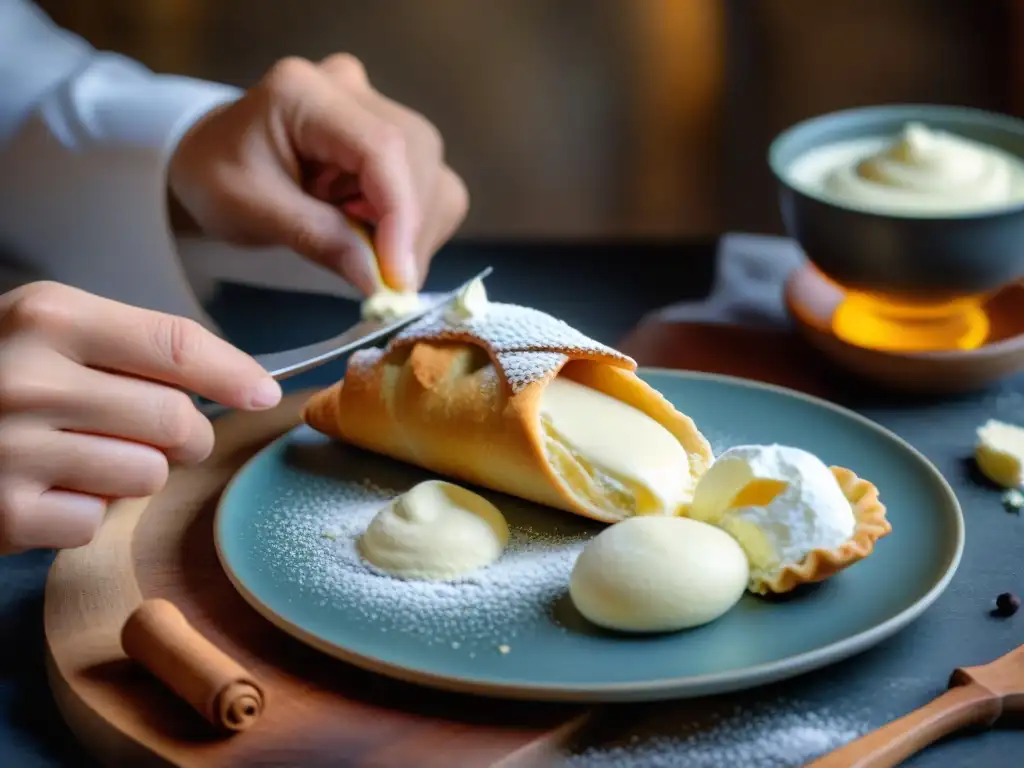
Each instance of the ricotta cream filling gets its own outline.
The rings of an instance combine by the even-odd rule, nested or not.
[[[639,515],[674,514],[688,498],[693,485],[688,454],[684,447],[668,429],[643,412],[606,394],[566,378],[557,377],[544,388],[541,404],[541,421],[548,458],[562,479],[582,501],[619,519]]]

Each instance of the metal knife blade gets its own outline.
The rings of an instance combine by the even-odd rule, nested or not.
[[[388,321],[366,320],[360,322],[335,337],[298,348],[255,356],[256,360],[278,381],[312,369],[359,348],[367,346],[388,336],[427,314],[444,306],[450,302],[474,280],[486,278],[494,270],[488,267],[452,291],[439,295],[412,314]]]

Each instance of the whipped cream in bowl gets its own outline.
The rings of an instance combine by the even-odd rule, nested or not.
[[[786,233],[797,242],[813,266],[842,288],[899,305],[936,309],[965,297],[980,298],[1024,276],[1024,251],[1018,247],[1024,236],[1024,120],[1005,115],[955,106],[909,104],[872,106],[838,111],[805,119],[776,135],[769,149],[769,165],[778,183],[779,204]]]
[[[858,138],[824,145],[808,152],[793,163],[788,173],[795,182],[841,204],[879,213],[916,216],[953,215],[985,211],[1024,203],[1024,161],[1010,153],[949,131],[933,128],[920,122],[910,121],[895,136]]]

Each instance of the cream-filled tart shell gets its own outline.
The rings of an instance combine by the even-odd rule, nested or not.
[[[724,452],[699,482],[689,515],[722,528],[735,537],[749,557],[751,574],[748,589],[757,594],[788,592],[801,583],[823,580],[870,554],[877,539],[889,533],[890,527],[875,487],[843,468],[825,466],[814,454],[787,446],[739,446]]]
[[[830,469],[852,508],[855,520],[854,532],[849,538],[838,546],[828,549],[813,549],[799,562],[784,566],[773,577],[762,580],[752,586],[752,591],[759,594],[783,594],[805,584],[824,581],[869,556],[873,552],[876,542],[891,532],[892,528],[886,516],[886,508],[881,501],[877,487],[848,469],[832,465]]]

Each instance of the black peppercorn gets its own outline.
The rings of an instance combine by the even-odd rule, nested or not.
[[[996,604],[995,615],[1006,617],[1014,615],[1021,606],[1021,601],[1018,596],[1010,592],[1006,592],[999,595],[996,600]]]

